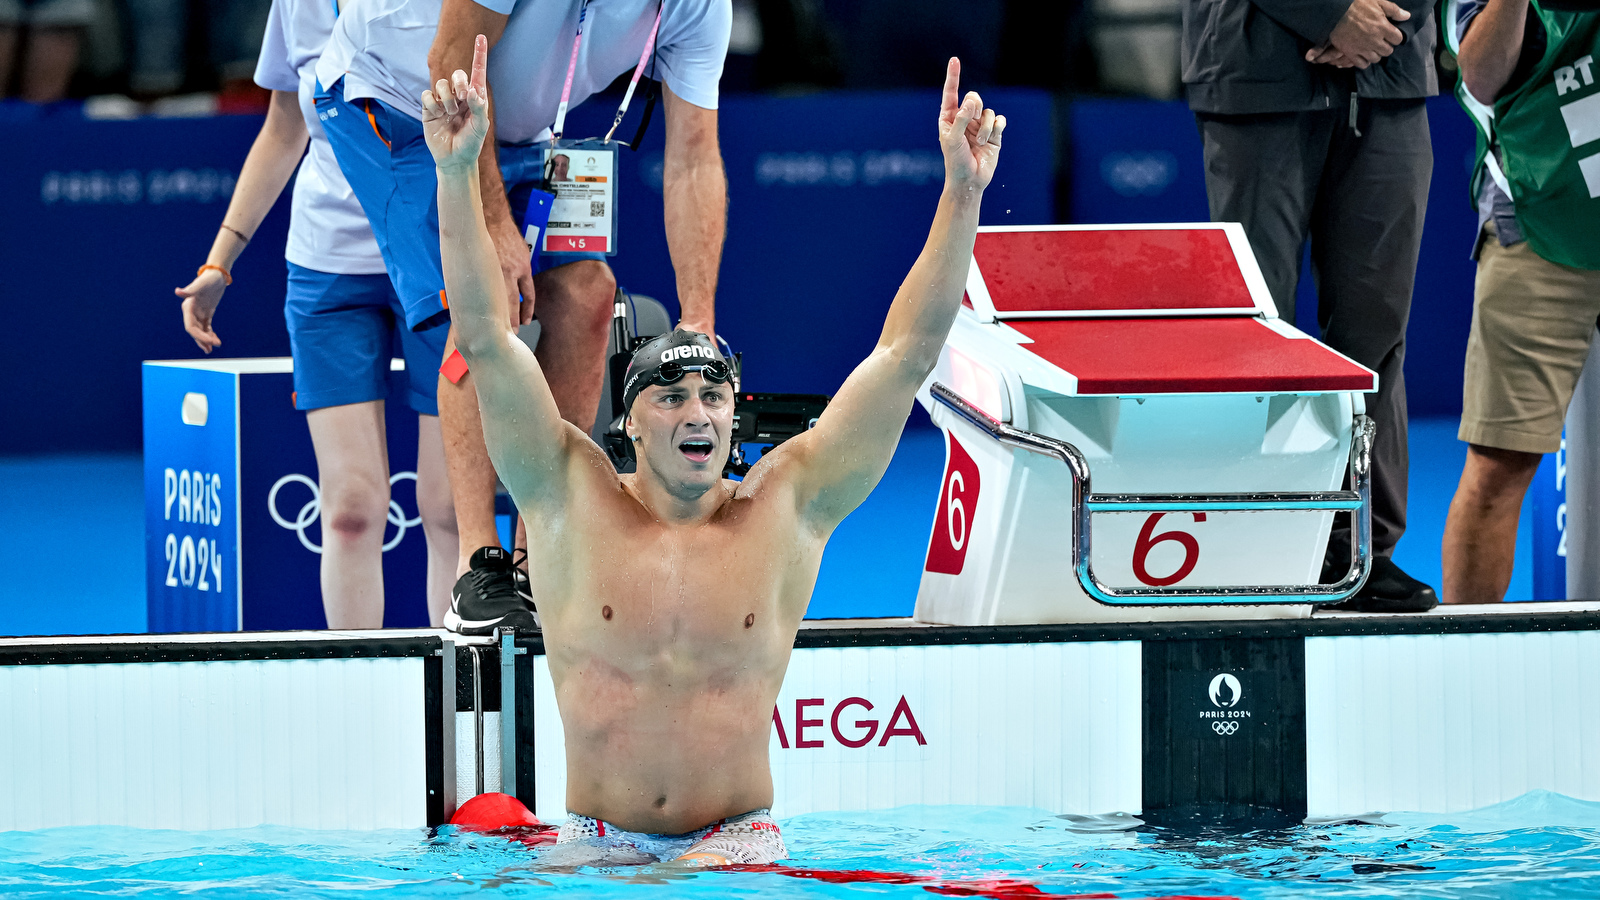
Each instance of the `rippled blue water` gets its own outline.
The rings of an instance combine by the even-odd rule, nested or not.
[[[1095,894],[1131,898],[1190,895],[1250,898],[1575,898],[1600,896],[1600,805],[1540,792],[1497,806],[1455,815],[1389,814],[1381,824],[1345,824],[1238,833],[1147,828],[1131,832],[1085,833],[1042,811],[1015,808],[915,807],[884,812],[811,814],[782,821],[795,866],[808,869],[896,872],[941,881],[944,890],[930,894],[929,884],[834,884],[770,873],[728,872],[673,873],[640,869],[540,873],[538,852],[504,839],[453,831],[320,832],[269,827],[202,833],[111,828],[72,828],[0,833],[0,894],[7,898],[109,896],[138,900],[206,894],[271,897],[412,898],[558,891],[583,896],[929,897],[977,889],[983,880],[1012,879],[1050,895]]]

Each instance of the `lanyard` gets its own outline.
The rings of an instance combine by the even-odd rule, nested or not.
[[[569,107],[571,91],[583,35],[584,24],[589,0],[583,0],[580,10],[579,20],[555,122],[552,128],[552,140],[559,140],[563,134],[566,115]],[[609,141],[627,111],[646,64],[653,52],[662,15],[662,5],[658,4],[657,14],[629,86],[619,107],[612,126],[603,140]]]
[[[604,137],[604,141],[610,141],[615,131],[620,124],[626,112],[637,87],[646,64],[652,52],[657,38],[662,12],[662,6],[658,4],[658,10],[650,33],[632,78],[617,112],[612,125]]]

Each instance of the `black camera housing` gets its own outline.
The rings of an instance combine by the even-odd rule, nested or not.
[[[765,446],[768,450],[814,427],[830,399],[827,395],[741,392],[735,395],[735,411],[731,441],[732,447],[725,471],[743,476],[751,467],[744,459],[744,445]]]

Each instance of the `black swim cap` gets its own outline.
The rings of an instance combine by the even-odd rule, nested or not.
[[[676,330],[650,340],[635,352],[625,374],[623,392],[624,411],[630,411],[635,399],[649,384],[670,384],[679,380],[685,370],[698,370],[708,381],[731,382],[731,376],[727,361],[709,337],[697,332]],[[700,366],[710,366],[700,371]]]

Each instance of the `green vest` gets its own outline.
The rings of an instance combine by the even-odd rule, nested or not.
[[[1531,248],[1546,260],[1581,269],[1600,270],[1600,61],[1600,14],[1549,11],[1531,2],[1547,33],[1547,48],[1523,86],[1495,101],[1492,110],[1472,97],[1460,82],[1455,95],[1478,126],[1477,157],[1472,183],[1474,203],[1486,173],[1514,200],[1517,222]],[[1451,51],[1460,53],[1456,33],[1456,0],[1448,0],[1448,32]],[[1497,142],[1501,151],[1498,159],[1488,151]]]

